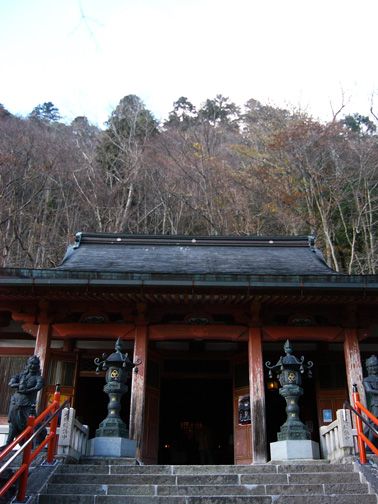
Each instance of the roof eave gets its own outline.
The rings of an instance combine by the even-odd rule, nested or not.
[[[233,289],[256,288],[270,289],[281,288],[293,289],[306,288],[326,290],[339,289],[374,291],[378,291],[378,277],[374,276],[368,277],[362,276],[346,276],[340,275],[319,277],[311,276],[275,276],[264,277],[263,275],[246,277],[244,279],[228,277],[220,278],[204,278],[194,275],[186,279],[164,278],[128,278],[112,275],[113,278],[85,277],[68,277],[64,275],[54,275],[54,277],[39,276],[19,277],[1,277],[0,282],[0,288],[19,287],[44,287],[48,286],[55,287],[85,287],[132,288],[148,287],[153,288],[199,288],[203,289],[210,288]]]

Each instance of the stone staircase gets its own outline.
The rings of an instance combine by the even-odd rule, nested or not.
[[[37,499],[38,504],[218,504],[377,504],[377,495],[369,492],[369,485],[362,482],[360,473],[356,471],[353,464],[331,464],[323,462],[282,464],[278,462],[261,465],[237,466],[159,466],[135,465],[135,461],[127,459],[93,459],[85,458],[81,464],[61,464]]]

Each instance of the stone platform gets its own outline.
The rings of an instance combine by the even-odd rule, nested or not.
[[[303,460],[320,459],[320,455],[319,444],[310,440],[285,440],[283,441],[278,441],[270,444],[271,456],[271,460],[277,461],[296,460],[294,459]]]
[[[123,457],[135,458],[136,446],[136,441],[124,438],[116,437],[96,437],[89,440],[87,448],[87,456]]]

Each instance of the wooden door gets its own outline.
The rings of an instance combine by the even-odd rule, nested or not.
[[[158,464],[159,435],[159,420],[160,396],[161,358],[157,355],[152,355],[150,351],[147,365],[146,392],[145,403],[144,426],[142,459],[145,464]]]
[[[252,464],[252,451],[251,428],[250,405],[249,375],[248,370],[248,361],[244,360],[234,362],[233,396],[234,430],[234,464]]]
[[[319,390],[317,393],[318,417],[319,421],[319,426],[327,425],[336,419],[336,411],[339,409],[343,409],[344,401],[349,401],[348,395],[346,389],[330,389],[328,390]]]
[[[347,383],[345,365],[341,355],[338,361],[333,360],[326,363],[321,363],[316,365],[317,399],[317,403],[319,426],[327,425],[336,419],[336,411],[343,408],[344,401],[349,401],[349,396],[347,388]]]
[[[60,401],[62,403],[68,399],[72,407],[74,404],[78,374],[78,354],[58,351],[51,351],[49,365],[49,369],[46,386],[45,387],[45,396],[44,403],[45,407],[49,406],[53,401],[56,384],[59,383],[61,392]]]

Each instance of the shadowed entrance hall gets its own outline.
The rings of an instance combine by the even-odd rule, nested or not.
[[[163,378],[161,385],[160,430],[159,463],[168,464],[198,464],[202,463],[225,464],[233,464],[233,456],[232,433],[233,429],[232,404],[232,379],[184,379]]]

